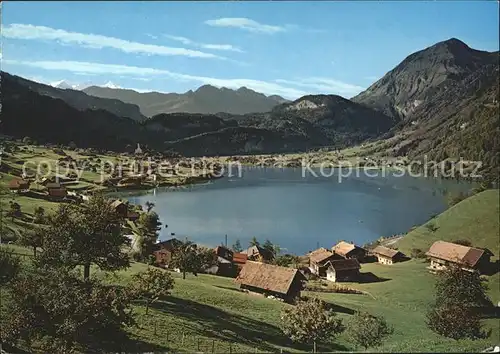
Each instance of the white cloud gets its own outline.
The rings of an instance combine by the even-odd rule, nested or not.
[[[179,36],[167,35],[163,35],[167,38],[183,43],[184,45],[188,45],[198,47],[205,49],[213,50],[230,51],[243,53],[243,52],[240,48],[227,44],[208,44],[196,42],[185,37]]]
[[[169,78],[177,81],[188,82],[195,82],[202,85],[207,84],[219,87],[225,87],[235,89],[244,86],[259,92],[269,95],[275,94],[283,96],[287,98],[297,98],[308,93],[300,89],[283,86],[276,82],[272,82],[250,79],[225,79],[177,73],[167,70],[143,67],[85,62],[69,61],[28,61],[4,60],[4,64],[27,66],[45,70],[77,72],[82,73],[105,75],[130,75],[130,76],[156,79]],[[153,91],[151,90],[141,90],[144,91]]]
[[[360,86],[347,83],[341,81],[328,78],[310,77],[312,78],[306,78],[295,80],[281,80],[283,79],[274,80],[278,83],[301,87],[312,89],[317,92],[321,92],[327,94],[333,93],[344,96],[349,95],[354,95],[364,90],[365,88]]]
[[[218,19],[208,20],[204,23],[211,26],[220,27],[230,27],[237,28],[257,33],[262,33],[271,34],[279,32],[286,32],[287,30],[285,27],[281,26],[262,24],[254,20],[247,18],[220,18]]]
[[[99,49],[106,48],[111,48],[119,50],[126,53],[138,53],[150,55],[173,56],[182,56],[204,58],[214,58],[225,59],[214,54],[183,48],[176,48],[157,45],[140,43],[101,35],[72,32],[43,26],[36,26],[28,24],[13,24],[2,27],[2,35],[6,38],[32,40],[42,40],[55,41],[64,44],[80,45],[89,48]]]

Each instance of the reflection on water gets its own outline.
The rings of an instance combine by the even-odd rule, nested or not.
[[[263,241],[267,238],[294,253],[304,253],[319,246],[328,247],[342,239],[362,244],[380,237],[405,232],[413,226],[425,222],[432,216],[446,209],[444,194],[448,191],[470,190],[470,184],[446,180],[391,176],[371,178],[363,175],[344,178],[339,184],[337,172],[330,178],[308,176],[302,177],[302,169],[243,168],[242,178],[233,177],[221,179],[204,184],[172,189],[159,189],[155,191],[124,194],[131,202],[143,204],[147,201],[153,201],[163,223],[168,225],[168,229],[162,228],[161,239],[169,238],[170,234],[187,235],[194,241],[215,246],[224,241],[224,235],[228,234],[228,246],[238,238],[245,247],[253,236]]]

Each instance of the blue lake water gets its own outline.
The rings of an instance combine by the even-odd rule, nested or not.
[[[206,184],[166,191],[158,189],[141,195],[122,195],[133,203],[144,205],[146,201],[154,202],[156,211],[168,228],[162,228],[160,239],[169,239],[174,232],[177,238],[186,237],[201,244],[215,246],[223,243],[227,233],[229,246],[239,239],[244,248],[254,235],[262,242],[268,239],[282,247],[286,252],[301,254],[321,246],[330,247],[341,239],[361,244],[386,236],[407,232],[412,226],[421,224],[446,209],[445,191],[468,191],[472,186],[468,183],[427,178],[396,177],[389,174],[385,177],[368,177],[362,173],[345,178],[339,184],[338,171],[331,177],[315,177],[310,173],[303,177],[301,169],[281,169],[248,167],[243,169],[241,177],[225,177]]]

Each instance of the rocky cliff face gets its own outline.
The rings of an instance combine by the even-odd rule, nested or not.
[[[448,88],[453,83],[461,80],[485,65],[495,62],[499,58],[493,53],[471,49],[464,43],[456,39],[452,38],[410,55],[397,66],[372,85],[365,91],[352,98],[352,101],[371,107],[397,119],[403,119],[411,115],[417,108]]]

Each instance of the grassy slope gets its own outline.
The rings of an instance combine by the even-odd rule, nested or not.
[[[230,279],[206,275],[190,276],[185,281],[176,274],[176,282],[172,297],[156,304],[147,318],[141,320],[144,328],[131,330],[138,340],[177,350],[188,351],[198,350],[198,338],[200,338],[200,350],[211,351],[212,339],[218,352],[228,352],[231,341],[233,352],[254,352],[256,347],[260,351],[275,351],[279,348],[289,351],[310,350],[310,348],[293,346],[279,331],[280,311],[287,305],[279,302],[237,292],[237,285]],[[425,313],[433,298],[434,277],[425,268],[427,264],[418,259],[392,266],[373,264],[363,265],[362,272],[372,272],[387,281],[365,284],[350,284],[355,288],[366,291],[371,295],[326,294],[322,293],[305,293],[304,295],[318,296],[333,304],[339,316],[347,320],[356,309],[384,316],[395,329],[394,334],[386,340],[382,347],[376,349],[382,351],[453,351],[458,352],[477,351],[495,344],[500,332],[498,320],[484,320],[485,328],[493,330],[489,339],[475,341],[457,341],[445,339],[428,330],[425,323]],[[330,351],[344,351],[357,350],[344,334],[333,342],[322,345],[322,349]],[[126,282],[130,275],[146,267],[136,263],[131,269],[118,274],[118,281]],[[498,298],[498,288],[490,288],[490,295]],[[154,320],[157,320],[157,335],[154,335]],[[182,332],[186,336],[183,341]],[[142,307],[139,312],[144,313]]]
[[[425,269],[427,264],[421,260],[413,260],[389,266],[374,264],[363,264],[362,272],[371,272],[386,280],[382,282],[350,285],[355,288],[366,291],[371,295],[325,294],[314,294],[334,304],[339,315],[347,320],[354,310],[363,310],[384,316],[396,330],[377,351],[454,351],[458,352],[477,351],[498,343],[500,335],[500,325],[497,319],[484,320],[485,328],[493,331],[488,339],[474,341],[455,341],[438,336],[426,328],[425,313],[433,298],[435,277]],[[229,279],[203,275],[185,280],[178,279],[171,301],[159,303],[153,313],[164,323],[170,333],[180,330],[221,340],[218,350],[227,352],[228,341],[242,341],[247,344],[237,349],[248,350],[256,346],[263,350],[290,345],[277,329],[281,309],[284,305],[275,301],[245,295],[232,290],[237,286]],[[436,239],[452,240],[458,238],[470,239],[477,246],[489,247],[497,256],[498,244],[498,191],[484,191],[460,203],[441,214],[434,221],[439,228],[433,235],[429,235],[425,227],[418,228],[403,239],[400,246],[404,251],[413,247],[427,247]],[[136,329],[135,333],[142,340],[147,342],[158,338],[174,349],[195,350],[195,341],[181,343],[172,335],[168,344],[164,336],[155,337],[151,331]],[[357,350],[344,334],[324,348],[330,350]],[[489,288],[489,294],[494,302],[500,301],[499,274],[486,278]],[[223,329],[234,331],[224,335]],[[183,306],[172,307],[173,302]],[[130,274],[133,269],[123,274]]]
[[[485,191],[466,199],[455,205],[427,223],[417,228],[409,233],[397,243],[397,247],[402,251],[410,255],[411,248],[419,248],[425,251],[431,246],[433,242],[439,240],[452,241],[460,239],[469,240],[474,246],[481,247],[485,247],[491,250],[497,259],[500,253],[499,216],[499,189]],[[439,228],[434,232],[429,231],[425,226],[432,223]]]

